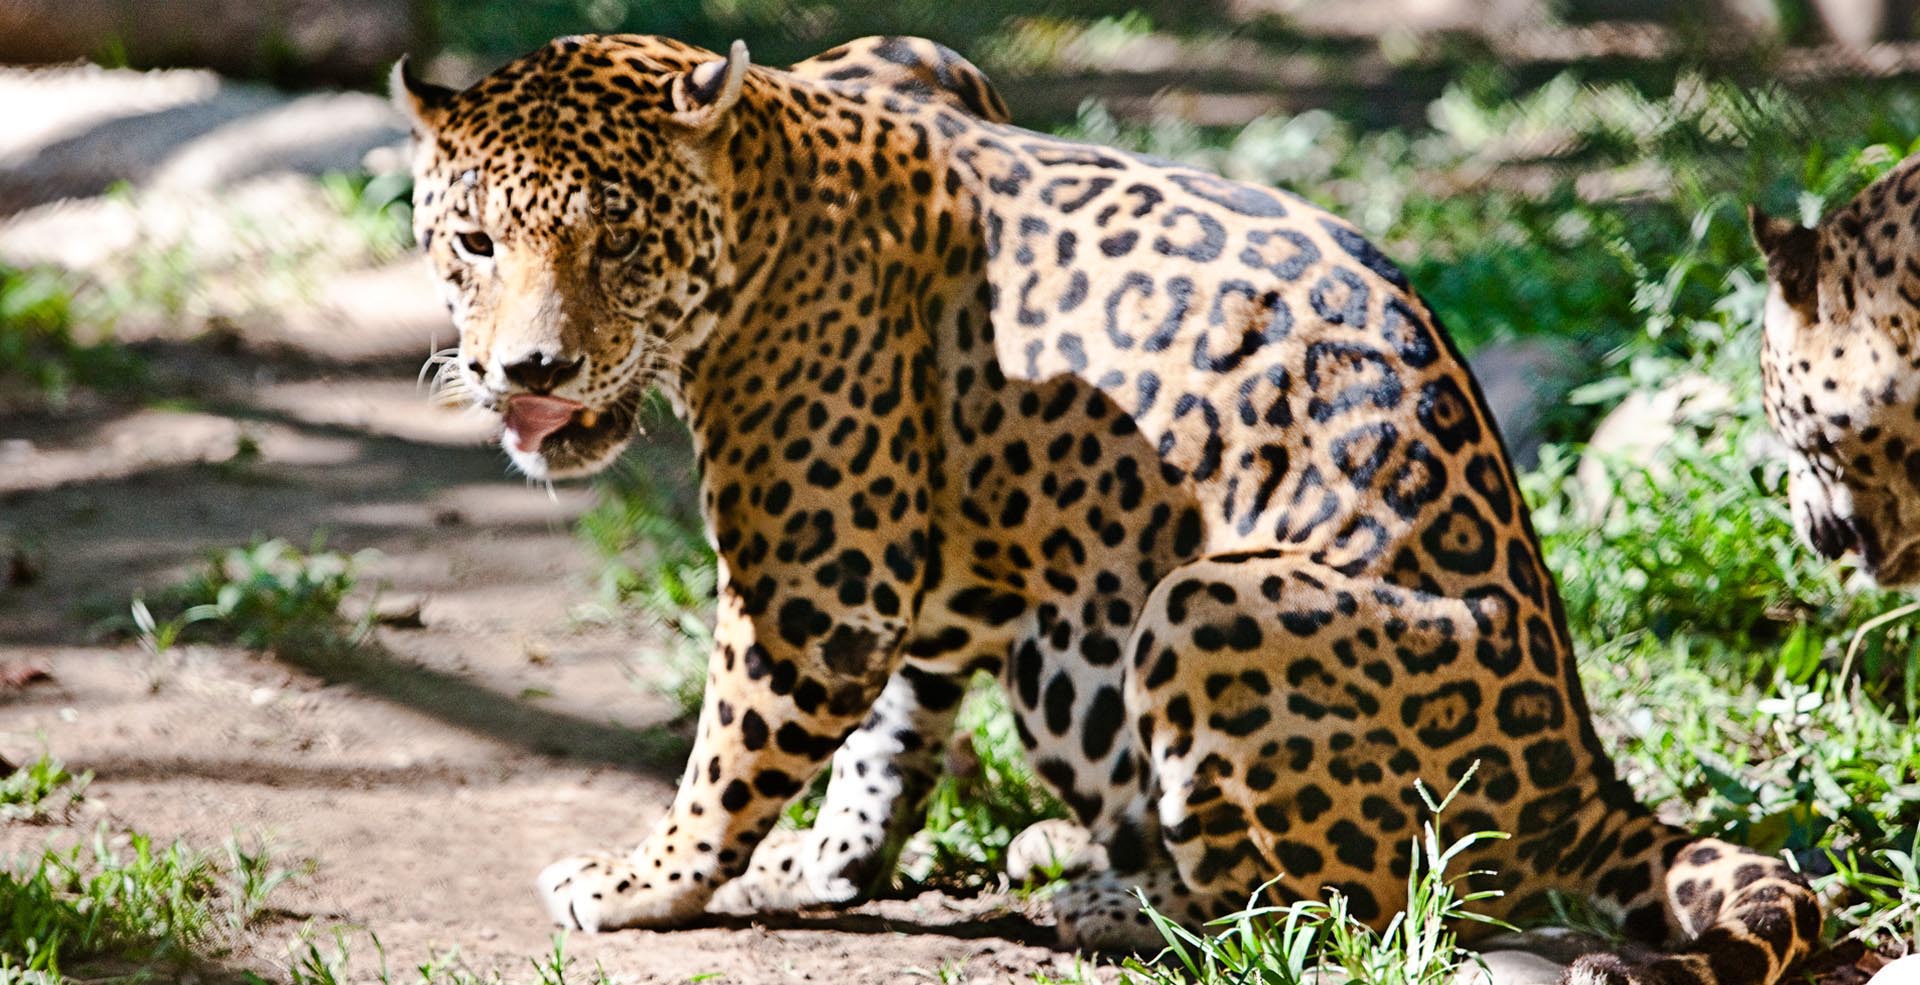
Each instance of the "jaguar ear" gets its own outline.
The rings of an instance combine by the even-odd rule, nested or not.
[[[422,135],[433,132],[440,116],[456,94],[454,90],[420,80],[411,73],[409,57],[403,55],[394,65],[390,75],[389,95],[393,104],[407,119],[414,132]]]
[[[1817,230],[1803,226],[1793,221],[1769,216],[1756,206],[1749,205],[1748,215],[1754,239],[1766,260],[1769,279],[1780,287],[1788,304],[1810,315],[1815,306],[1819,262]]]
[[[715,129],[741,97],[745,75],[750,63],[749,52],[743,40],[734,40],[726,58],[707,61],[674,79],[671,90],[675,121],[692,130],[706,132]]]

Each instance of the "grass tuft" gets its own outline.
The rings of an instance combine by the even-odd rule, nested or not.
[[[214,554],[182,581],[159,592],[151,604],[138,596],[130,603],[132,626],[144,647],[155,656],[163,656],[177,643],[193,641],[231,642],[256,650],[326,655],[344,653],[363,642],[371,627],[371,613],[353,621],[342,615],[341,605],[357,585],[359,569],[372,557],[369,553],[350,555],[324,549],[321,538],[304,552],[277,538]]]
[[[1474,773],[1471,768],[1450,793],[1437,803],[1416,780],[1416,790],[1432,814],[1413,841],[1412,863],[1408,877],[1408,906],[1377,932],[1351,914],[1346,896],[1330,889],[1325,900],[1301,900],[1286,904],[1261,904],[1260,897],[1272,884],[1254,893],[1245,909],[1209,922],[1208,930],[1192,931],[1155,910],[1142,898],[1144,910],[1168,945],[1152,966],[1132,959],[1124,965],[1151,985],[1307,985],[1331,979],[1363,985],[1441,985],[1454,981],[1458,971],[1478,960],[1459,945],[1454,927],[1460,920],[1507,926],[1471,909],[1474,903],[1502,895],[1498,890],[1460,891],[1459,882],[1484,873],[1448,874],[1460,856],[1482,842],[1509,837],[1499,832],[1473,832],[1443,847],[1436,830],[1439,816]]]
[[[66,819],[83,798],[85,789],[92,779],[92,773],[71,774],[59,759],[43,754],[0,780],[0,821],[19,823],[44,823]]]

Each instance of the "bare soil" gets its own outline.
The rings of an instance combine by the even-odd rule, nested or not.
[[[432,954],[456,947],[468,967],[525,980],[552,935],[532,889],[541,865],[570,852],[631,844],[668,802],[687,747],[673,707],[645,684],[656,641],[599,603],[595,561],[570,524],[592,501],[588,488],[531,486],[509,475],[482,422],[431,407],[412,379],[428,338],[397,327],[382,347],[357,346],[350,365],[276,344],[272,355],[199,346],[155,352],[161,400],[89,399],[64,412],[0,417],[0,562],[0,668],[44,668],[47,678],[0,689],[0,757],[18,763],[46,750],[93,776],[89,808],[64,825],[0,827],[0,854],[26,850],[109,823],[216,851],[228,835],[265,838],[280,863],[308,871],[274,896],[268,919],[192,975],[224,980],[246,970],[284,981],[288,950],[306,932],[331,950],[334,927],[352,927],[358,979],[379,968],[366,932],[377,935],[399,980]],[[759,920],[715,918],[695,929],[571,937],[576,974],[598,963],[623,982],[883,982],[910,980],[1018,981],[1073,965],[1009,896],[958,899],[930,894],[828,913]],[[304,545],[324,531],[329,549],[378,551],[363,573],[381,608],[420,608],[418,628],[384,627],[348,658],[191,645],[156,656],[99,628],[140,593],[152,594],[213,550],[273,535]],[[668,440],[640,450],[662,474],[687,474],[685,450]]]

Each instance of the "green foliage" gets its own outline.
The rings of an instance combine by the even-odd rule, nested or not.
[[[1837,872],[1829,879],[1850,891],[1851,901],[1830,916],[1829,922],[1850,936],[1873,944],[1894,943],[1902,953],[1920,953],[1920,832],[1903,848],[1887,848],[1868,853],[1865,859],[1853,851],[1835,860]],[[1816,885],[1824,893],[1831,887]]]
[[[90,958],[113,957],[146,963],[182,957],[206,938],[213,921],[214,870],[205,857],[180,844],[162,847],[138,833],[112,837],[103,826],[88,845],[64,851],[53,849],[19,859],[0,874],[0,911],[7,919],[0,927],[0,955],[18,955],[18,969],[59,975],[63,963]]]
[[[72,286],[63,275],[47,270],[17,270],[0,266],[0,394],[18,388],[33,396],[36,403],[57,411],[69,405],[77,388],[126,391],[137,387],[145,378],[144,364],[133,353],[107,340],[85,341],[76,333]]]
[[[221,883],[222,894],[227,902],[226,922],[231,930],[239,931],[253,925],[268,909],[268,901],[275,891],[296,876],[295,871],[279,867],[265,840],[244,841],[236,836],[230,836],[224,843],[226,865]]]
[[[898,874],[906,881],[969,888],[993,885],[1005,870],[1006,850],[1013,837],[1040,820],[1066,816],[1065,807],[1039,782],[1028,765],[1003,688],[983,673],[974,681],[956,725],[969,738],[973,761],[967,769],[942,775],[929,797],[923,832],[927,852]]]
[[[44,754],[0,780],[0,821],[27,823],[37,823],[65,818],[82,798],[85,787],[93,780],[90,772],[77,775],[70,773],[59,759]]]
[[[364,243],[367,251],[373,259],[389,262],[414,244],[411,201],[412,175],[406,172],[333,172],[320,176],[321,190]]]
[[[1144,903],[1146,913],[1168,945],[1154,966],[1130,960],[1125,965],[1152,985],[1306,985],[1328,979],[1364,985],[1440,985],[1454,981],[1459,971],[1476,959],[1459,945],[1454,925],[1463,920],[1505,926],[1473,910],[1472,904],[1502,895],[1496,890],[1462,891],[1459,882],[1484,873],[1447,874],[1456,859],[1482,842],[1507,838],[1501,832],[1473,832],[1443,848],[1436,829],[1437,819],[1472,774],[1472,770],[1437,804],[1416,780],[1416,789],[1432,814],[1414,839],[1408,881],[1408,906],[1378,932],[1352,915],[1346,897],[1332,889],[1324,900],[1301,900],[1286,904],[1261,904],[1257,891],[1245,909],[1209,922],[1209,932],[1187,929]]]
[[[157,595],[152,605],[137,597],[131,604],[133,626],[144,646],[157,656],[184,640],[230,641],[252,649],[288,652],[341,653],[359,644],[370,628],[369,618],[349,622],[341,613],[341,605],[357,583],[357,570],[371,555],[347,555],[325,549],[319,537],[306,553],[279,539],[258,541],[244,548],[233,548],[209,557],[200,569]]]
[[[116,832],[101,824],[90,838],[64,848],[53,845],[0,861],[0,981],[62,981],[63,969],[104,961],[124,973],[115,980],[138,981],[157,966],[178,966],[252,926],[267,910],[268,898],[291,877],[262,845],[245,846],[237,837],[227,839],[224,863],[183,843],[164,845],[139,832]],[[71,775],[57,759],[44,755],[0,782],[0,818],[12,820],[56,819],[51,804],[77,802],[92,774]]]

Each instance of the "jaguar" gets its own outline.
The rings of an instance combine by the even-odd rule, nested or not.
[[[1419,788],[1461,790],[1439,823],[1442,837],[1501,830],[1462,860],[1497,897],[1478,905],[1503,919],[1545,913],[1558,894],[1589,901],[1660,952],[1583,955],[1566,973],[1572,982],[1772,983],[1816,944],[1821,911],[1786,862],[1662,824],[1619,778],[1592,725],[1557,596],[1494,420],[1449,337],[1399,269],[1351,225],[1297,197],[1179,164],[1020,129],[981,72],[954,52],[921,38],[863,38],[780,70],[658,36],[566,36],[457,92],[395,69],[394,96],[414,132],[415,227],[459,330],[460,387],[501,418],[504,451],[528,477],[573,478],[604,468],[635,438],[645,395],[660,391],[691,430],[719,583],[713,648],[692,751],[672,804],[635,849],[570,856],[543,870],[537,887],[555,922],[591,932],[695,920],[732,879],[780,905],[849,903],[870,890],[934,779],[968,681],[984,670],[1003,681],[1033,769],[1099,842],[1104,860],[1053,897],[1062,943],[1079,948],[1156,950],[1160,940],[1135,897],[1190,925],[1241,907],[1256,888],[1286,900],[1342,893],[1354,917],[1379,927],[1404,906],[1415,833],[1434,819]],[[784,809],[831,762],[816,825],[776,859],[759,852]]]
[[[1920,200],[1920,158],[1908,158],[1813,227],[1750,209],[1754,237],[1767,261],[1768,283],[1761,354],[1763,402],[1770,423],[1786,447],[1792,517],[1804,541],[1829,560],[1857,554],[1860,569],[1881,585],[1904,586],[1920,580],[1920,390],[1920,354],[1915,333],[1920,329],[1920,232],[1916,228],[1916,200]]]

